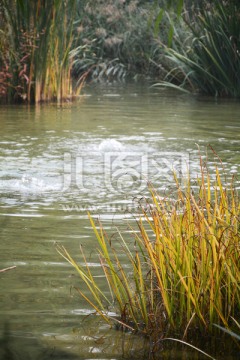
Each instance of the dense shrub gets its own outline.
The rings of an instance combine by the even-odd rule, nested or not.
[[[75,77],[79,78],[84,72],[89,72],[92,78],[108,80],[116,79],[120,80],[128,76],[134,76],[138,74],[158,74],[160,70],[159,61],[160,48],[155,39],[153,28],[156,16],[159,10],[159,6],[149,2],[143,2],[136,0],[124,1],[126,0],[111,0],[107,1],[95,0],[92,0],[79,3],[78,18],[76,24],[76,29],[74,45],[72,53],[74,65],[73,69]]]

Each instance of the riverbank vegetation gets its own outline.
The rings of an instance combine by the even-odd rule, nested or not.
[[[193,5],[192,10],[182,12],[182,16],[174,23],[169,15],[169,23],[173,28],[174,35],[171,48],[162,44],[165,49],[165,54],[169,62],[169,71],[163,84],[183,90],[212,96],[227,97],[240,97],[240,25],[239,21],[240,11],[240,4],[237,0],[219,1],[199,1],[197,6]]]
[[[0,44],[1,48],[0,63],[0,75],[1,79],[0,94],[2,100],[9,103],[25,101],[29,103],[47,101],[53,100],[60,101],[72,96],[75,93],[72,87],[71,70],[72,65],[69,56],[73,39],[73,23],[76,4],[76,0],[58,1],[47,0],[43,2],[39,1],[3,0],[2,2],[0,15],[3,26],[0,33]]]
[[[65,247],[58,245],[56,250],[77,270],[82,283],[76,290],[86,300],[90,307],[110,325],[115,324],[118,329],[127,330],[146,336],[150,341],[152,351],[156,350],[162,339],[169,337],[181,338],[190,342],[193,338],[196,344],[198,338],[218,339],[223,328],[238,332],[238,323],[240,304],[240,228],[239,224],[240,214],[240,205],[237,191],[234,186],[234,179],[225,179],[224,170],[216,166],[214,174],[210,174],[204,160],[200,158],[200,175],[195,179],[188,178],[184,186],[175,176],[175,197],[163,197],[149,186],[150,197],[142,206],[136,228],[130,227],[133,234],[132,241],[127,240],[120,231],[118,237],[122,251],[116,250],[116,242],[106,234],[100,222],[96,223],[89,214],[90,221],[97,239],[99,259],[103,276],[106,282],[103,288],[99,284],[99,275],[94,277],[88,262],[85,250],[81,248],[83,262],[77,263]],[[108,296],[103,289],[109,288]],[[123,261],[128,258],[128,265]],[[111,315],[115,312],[116,316]]]
[[[156,16],[160,9],[159,5],[145,1],[139,1],[109,0],[106,2],[99,0],[83,1],[76,24],[77,24],[74,48],[74,74],[78,76],[85,71],[88,71],[89,78],[103,81],[122,80],[128,78],[136,78],[142,75],[147,76],[156,76],[161,71],[158,65],[161,50],[155,39],[153,26]],[[166,40],[165,28],[162,22],[161,29],[161,36]],[[167,0],[161,3],[166,7]]]
[[[125,79],[151,78],[162,86],[172,86],[187,91],[216,96],[240,97],[239,69],[240,65],[240,55],[239,22],[240,6],[238,1],[234,0],[207,1],[203,0],[197,2],[164,0],[160,1],[122,0],[104,2],[100,0],[68,0],[64,2],[53,0],[39,1],[3,0],[0,9],[1,30],[0,35],[0,101],[9,103],[23,101],[30,103],[55,100],[60,101],[69,99],[78,94],[84,79],[103,81],[121,81]]]

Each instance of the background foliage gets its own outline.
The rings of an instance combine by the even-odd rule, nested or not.
[[[172,21],[169,15],[169,24],[174,27],[174,31],[173,41],[171,47],[165,45],[165,55],[169,62],[165,85],[171,86],[176,85],[181,89],[208,95],[226,97],[240,97],[240,91],[240,3],[235,0],[220,1],[198,1],[182,13],[178,27]]]
[[[0,98],[6,102],[22,101],[33,102],[55,100],[60,101],[78,94],[82,83],[86,78],[101,81],[121,81],[127,78],[152,78],[163,86],[177,87],[182,90],[215,96],[222,96],[240,97],[240,3],[235,0],[214,0],[210,2],[206,0],[197,0],[193,2],[186,0],[155,0],[151,1],[135,0],[68,0],[63,2],[58,0],[33,1],[11,0],[2,0],[0,7],[0,19],[1,23],[0,36]]]
[[[75,77],[85,71],[89,71],[93,79],[102,80],[110,80],[115,79],[120,80],[130,75],[145,74],[156,73],[159,69],[157,60],[155,64],[149,59],[156,60],[159,53],[159,47],[154,38],[153,31],[153,23],[155,18],[156,8],[159,9],[158,5],[145,1],[132,0],[128,1],[122,0],[110,0],[106,2],[99,0],[89,0],[82,3],[79,9],[78,18],[76,22],[74,49],[71,54],[74,56],[74,71]]]

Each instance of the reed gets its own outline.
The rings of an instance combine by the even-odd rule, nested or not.
[[[171,20],[171,16],[168,16],[173,35],[173,42],[171,47],[162,44],[168,64],[168,73],[164,82],[160,85],[175,87],[181,90],[203,94],[222,97],[240,97],[240,91],[239,75],[240,61],[239,52],[240,46],[239,37],[240,25],[238,19],[240,12],[240,3],[234,0],[228,1],[223,0],[210,2],[204,0],[193,6],[194,12],[188,8],[182,15],[181,22],[176,23]]]
[[[4,26],[4,31],[7,38],[0,37],[2,50],[3,49],[0,59],[1,70],[4,75],[5,85],[2,92],[7,102],[25,101],[29,103],[36,103],[55,100],[59,102],[65,99],[71,98],[74,94],[71,76],[72,62],[69,55],[73,39],[73,23],[75,14],[76,0],[58,1],[60,0],[33,1],[11,0],[3,0],[1,16]]]
[[[240,229],[239,225],[240,207],[238,195],[233,178],[226,186],[217,165],[213,176],[209,173],[206,164],[200,159],[200,175],[197,180],[189,178],[185,187],[182,187],[175,176],[177,197],[173,200],[159,197],[155,190],[150,186],[151,201],[147,201],[137,222],[138,230],[134,230],[134,246],[126,241],[119,231],[119,238],[129,266],[124,266],[121,255],[114,247],[114,243],[104,231],[100,223],[96,224],[89,214],[89,218],[97,239],[99,259],[104,276],[111,295],[109,298],[99,286],[98,281],[92,273],[83,250],[82,255],[85,264],[79,266],[64,246],[57,245],[57,250],[78,272],[82,281],[87,287],[89,296],[78,288],[79,294],[88,302],[91,307],[109,323],[117,323],[119,328],[128,329],[145,335],[156,341],[167,335],[179,337],[180,332],[184,338],[196,336],[196,334],[214,334],[220,330],[216,325],[228,328],[234,318],[239,317],[240,301]],[[108,311],[114,307],[118,317],[111,317]]]
[[[235,325],[236,330],[234,331],[230,329],[225,328],[221,326],[215,324],[216,328],[217,326],[218,328],[232,337],[237,340],[240,341],[240,333],[239,335],[240,327],[240,323],[234,318],[232,318],[233,322],[233,325]],[[236,332],[237,330],[238,332],[238,333]]]

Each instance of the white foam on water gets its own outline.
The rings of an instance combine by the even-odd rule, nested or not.
[[[46,192],[59,190],[61,188],[61,184],[57,184],[55,179],[53,179],[52,183],[43,179],[32,176],[28,174],[24,174],[20,179],[15,179],[1,180],[0,183],[0,191],[1,189],[7,192],[17,192],[23,195],[32,194],[37,195],[46,193]]]
[[[118,141],[114,139],[104,139],[99,145],[99,150],[103,152],[114,151],[122,151],[124,150],[124,146]]]

